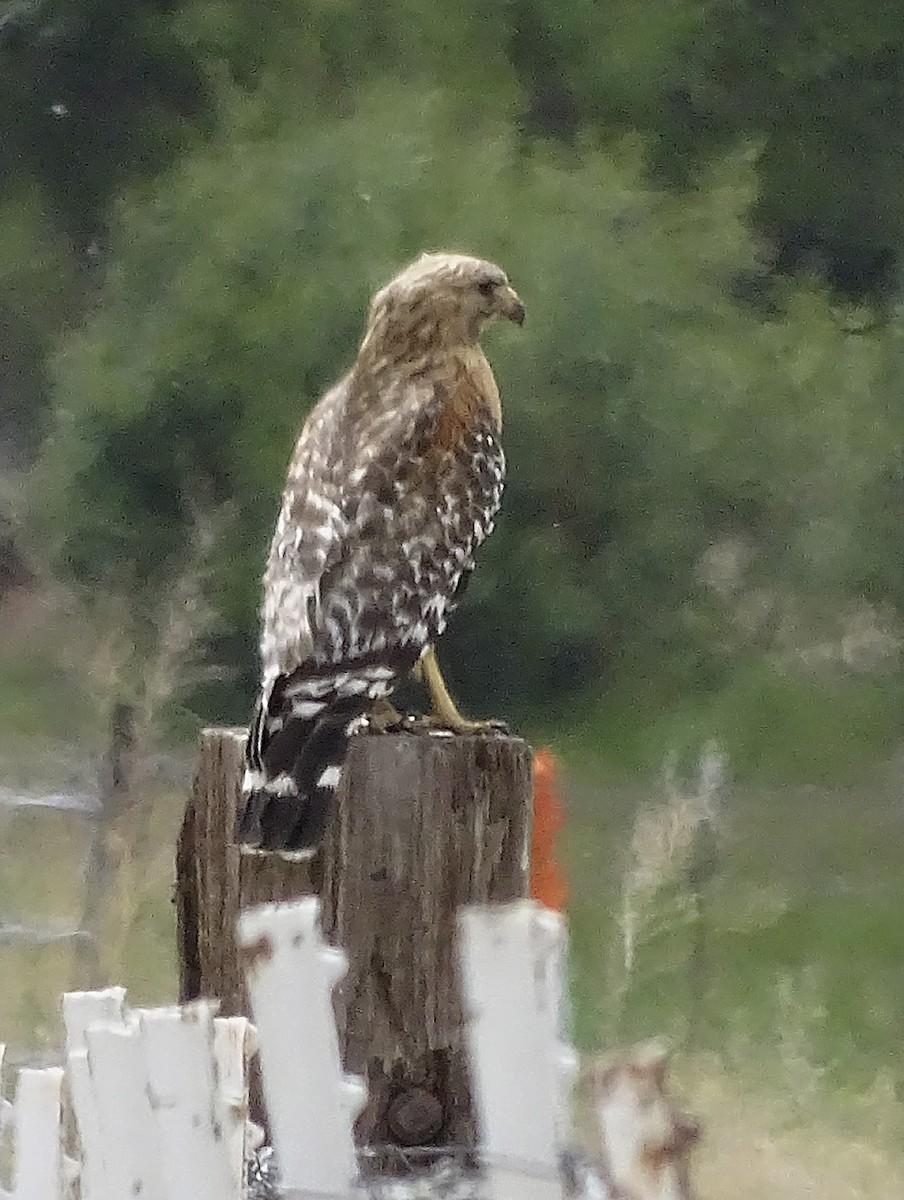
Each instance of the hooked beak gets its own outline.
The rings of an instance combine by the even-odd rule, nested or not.
[[[499,297],[500,311],[506,318],[521,326],[525,318],[525,309],[516,292],[511,287],[507,286],[500,290]]]

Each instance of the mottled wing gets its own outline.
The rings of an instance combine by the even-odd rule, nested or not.
[[[347,377],[328,392],[313,410],[300,435],[290,463],[280,511],[264,577],[261,647],[264,694],[268,693],[276,679],[312,658],[318,621],[322,577],[328,561],[340,551],[347,529],[343,511],[347,474],[344,469],[343,452],[347,440],[346,419],[349,387]]]
[[[456,422],[450,433],[447,415],[459,399],[443,386],[419,381],[408,386],[395,409],[396,419],[383,427],[380,437],[370,440],[366,458],[352,474],[343,512],[347,536],[340,554],[327,567],[323,577],[324,642],[314,650],[324,661],[379,660],[401,673],[411,667],[429,643],[443,631],[448,612],[461,580],[474,567],[474,552],[490,531],[501,497],[505,467],[495,422],[485,408],[475,407],[466,423]]]

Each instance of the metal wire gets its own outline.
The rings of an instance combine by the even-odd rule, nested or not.
[[[479,1150],[469,1146],[442,1145],[413,1147],[394,1144],[376,1144],[358,1149],[360,1175],[357,1184],[361,1194],[373,1200],[484,1200],[488,1190],[484,1170],[487,1164]],[[603,1176],[579,1154],[570,1151],[562,1156],[561,1173],[566,1194],[579,1200],[605,1200],[612,1195]],[[262,1147],[249,1164],[248,1179],[248,1200],[278,1200],[281,1195],[275,1158],[271,1147]]]

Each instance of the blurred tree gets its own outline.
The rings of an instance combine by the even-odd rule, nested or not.
[[[611,81],[606,115],[616,114],[657,136],[653,161],[660,177],[682,183],[715,154],[744,141],[757,145],[758,196],[750,210],[754,228],[768,240],[771,266],[776,272],[813,274],[846,298],[884,300],[899,286],[899,260],[904,224],[898,198],[904,185],[904,147],[897,132],[904,120],[904,31],[899,3],[889,0],[865,8],[854,0],[788,0],[742,0],[738,3],[673,4],[666,1],[645,14],[643,22],[614,18],[615,37],[604,37],[599,76]],[[606,68],[622,55],[621,69],[611,75]],[[616,4],[610,12],[625,14],[634,5]]]
[[[66,237],[61,237],[52,222],[43,211],[33,190],[11,195],[0,209],[0,480],[32,459],[46,431],[46,410],[49,399],[46,380],[46,361],[51,333],[60,327],[77,286],[77,268]]]
[[[48,400],[45,362],[52,338],[90,302],[102,265],[108,209],[128,181],[152,175],[184,148],[195,128],[209,127],[212,116],[209,92],[190,54],[170,26],[178,0],[7,0],[0,4],[0,181],[0,237],[4,250],[0,281],[0,443],[4,448],[1,466],[26,464],[44,432]]]
[[[685,187],[705,165],[741,144],[756,147],[757,195],[751,198],[751,226],[764,240],[769,268],[779,274],[813,274],[846,298],[884,301],[899,285],[898,263],[904,223],[897,200],[904,182],[904,153],[897,132],[904,118],[904,34],[899,3],[890,0],[865,8],[855,0],[789,0],[741,0],[727,5],[716,0],[648,0],[641,14],[635,0],[611,0],[603,6],[582,0],[551,4],[548,0],[512,0],[508,52],[522,88],[520,119],[525,132],[569,140],[589,132],[604,140],[638,129],[651,138],[650,164],[657,180]]]
[[[178,0],[7,0],[0,13],[0,107],[4,114],[0,148],[0,178],[23,174],[46,190],[45,205],[82,252],[98,239],[106,206],[127,179],[155,172],[184,146],[189,127],[210,117],[203,80],[186,49],[174,36],[167,21]]]

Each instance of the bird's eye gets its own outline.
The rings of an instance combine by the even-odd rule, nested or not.
[[[491,279],[484,279],[478,285],[478,290],[484,297],[490,297],[493,293],[496,285]]]

